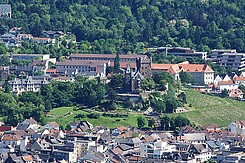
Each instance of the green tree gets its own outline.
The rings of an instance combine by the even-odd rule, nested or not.
[[[145,117],[143,116],[141,116],[137,118],[137,123],[139,129],[140,127],[140,129],[147,125],[147,121]]]
[[[181,71],[180,74],[180,78],[182,83],[189,84],[189,83],[194,84],[194,80],[190,74],[186,72]]]
[[[148,126],[152,128],[156,127],[155,126],[155,119],[151,118],[149,119],[148,120]]]
[[[118,72],[120,67],[120,57],[118,53],[117,54],[114,60],[114,72]]]

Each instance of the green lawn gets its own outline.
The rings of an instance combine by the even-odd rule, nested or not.
[[[73,107],[59,107],[61,108],[56,108],[51,110],[50,113],[47,114],[46,119],[47,122],[54,121],[65,127],[69,122],[74,121],[85,120],[96,126],[97,125],[105,126],[113,128],[113,127],[122,126],[137,126],[137,117],[142,115],[132,114],[128,114],[130,115],[126,118],[113,118],[101,116],[97,119],[81,118],[80,119],[74,118],[76,115],[77,114],[88,114],[90,113],[82,110],[74,111],[73,112]],[[67,112],[69,112],[71,113],[65,116],[64,116]]]
[[[222,98],[215,96],[208,95],[197,92],[193,90],[188,90],[186,91],[188,106],[187,104],[187,108],[189,112],[182,114],[187,117],[193,122],[198,125],[201,126],[209,124],[217,124],[221,127],[225,127],[226,126],[231,122],[237,120],[245,120],[245,102],[243,102],[235,100],[228,98]],[[191,103],[192,107],[188,107],[189,105]]]

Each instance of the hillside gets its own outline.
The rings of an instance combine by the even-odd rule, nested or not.
[[[73,107],[59,107],[61,108],[56,108],[51,110],[50,112],[46,117],[46,122],[56,121],[58,123],[64,127],[70,122],[75,121],[84,120],[88,121],[94,125],[102,126],[111,127],[111,128],[121,126],[137,126],[137,117],[141,116],[142,115],[133,114],[129,114],[128,117],[120,118],[116,118],[106,117],[101,115],[98,119],[91,118],[85,117],[87,118],[76,118],[74,117],[78,114],[82,114],[87,115],[91,112],[87,112],[82,110],[73,111]]]
[[[208,124],[217,124],[222,127],[228,126],[227,125],[231,122],[237,120],[244,120],[245,110],[245,102],[238,101],[228,98],[221,98],[219,97],[202,94],[198,92],[191,90],[187,90],[186,92],[187,98],[187,102],[192,105],[192,107],[188,107],[189,112],[183,114],[186,116],[193,122],[201,126]]]
[[[22,27],[23,32],[32,34],[41,37],[43,30],[61,30],[65,32],[70,32],[75,34],[77,39],[81,44],[77,46],[79,51],[85,53],[91,52],[94,53],[115,53],[118,51],[139,53],[143,46],[177,46],[188,47],[203,51],[208,51],[212,49],[232,48],[236,49],[240,52],[245,51],[245,26],[245,0],[240,0],[232,1],[228,0],[216,1],[194,0],[169,0],[165,1],[159,0],[100,0],[44,0],[40,1],[36,0],[9,0],[12,7],[12,19],[1,19],[0,24],[0,34],[4,33],[10,28],[14,26]]]

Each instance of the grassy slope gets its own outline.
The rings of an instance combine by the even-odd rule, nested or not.
[[[54,121],[65,127],[68,123],[75,120],[79,122],[79,119],[74,119],[75,115],[79,113],[88,114],[90,113],[81,110],[75,111],[73,111],[73,107],[62,107],[60,108],[56,108],[51,110],[49,115],[47,116],[46,120],[47,122]],[[129,115],[128,117],[124,119],[125,118],[113,118],[100,116],[99,119],[97,119],[81,118],[80,120],[86,120],[94,125],[98,125],[110,127],[125,126],[137,126],[137,117],[142,115],[138,115],[130,114]],[[67,116],[63,117],[62,117],[66,112],[70,112],[73,114],[68,114]],[[118,120],[119,120],[120,119],[120,121],[115,121]]]
[[[188,107],[186,108],[190,111],[187,113],[183,113],[183,115],[185,115],[192,121],[201,126],[208,124],[217,124],[222,127],[226,126],[231,122],[237,120],[243,120],[245,119],[244,114],[245,116],[245,102],[242,102],[238,101],[228,98],[222,98],[214,96],[202,94],[198,92],[191,90],[187,90],[186,92],[188,104],[192,104],[192,107]]]

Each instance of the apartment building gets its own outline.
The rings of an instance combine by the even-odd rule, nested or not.
[[[46,77],[44,77],[41,79],[35,77],[29,76],[25,79],[22,79],[16,78],[10,82],[10,84],[12,88],[12,92],[17,94],[21,94],[23,92],[29,91],[38,92],[40,89],[42,85],[46,84],[50,83],[49,82]]]
[[[226,53],[222,54],[222,55],[220,63],[220,66],[222,66],[226,68],[230,68],[236,70],[241,71],[245,69],[245,53]]]
[[[96,76],[98,75],[102,77],[105,77],[106,73],[106,68],[109,66],[110,62],[111,61],[101,60],[92,61],[88,60],[67,60],[63,62],[58,62],[56,63],[56,67],[57,73],[63,74],[69,76],[69,77],[78,75],[89,76]]]
[[[157,159],[161,159],[162,158],[168,153],[172,153],[176,151],[176,146],[174,145],[169,145],[167,141],[163,141],[159,140],[158,141],[146,143],[141,143],[140,146],[140,156],[145,157]]]
[[[181,57],[188,59],[197,58],[205,60],[207,59],[207,52],[197,52],[194,50],[189,48],[175,47],[161,47],[157,49],[157,52],[164,52],[168,55],[180,56]]]
[[[227,53],[236,53],[236,49],[213,49],[215,50],[211,50],[210,57],[210,58],[214,59],[218,59],[222,58],[222,54]]]

